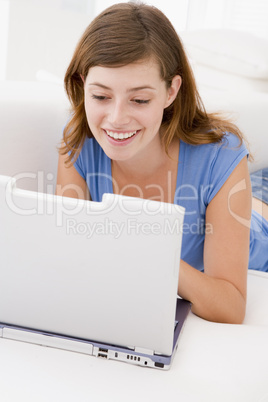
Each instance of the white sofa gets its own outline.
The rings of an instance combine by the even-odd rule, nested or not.
[[[57,149],[62,135],[62,131],[68,115],[68,103],[61,85],[53,84],[45,82],[38,82],[2,81],[0,84],[0,137],[1,141],[0,154],[0,174],[11,176],[17,175],[17,186],[31,190],[53,193],[55,188],[57,169]]]

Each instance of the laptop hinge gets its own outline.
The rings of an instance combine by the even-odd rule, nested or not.
[[[154,355],[154,351],[152,351],[152,350],[139,347],[135,347],[135,352],[142,354],[150,355]]]

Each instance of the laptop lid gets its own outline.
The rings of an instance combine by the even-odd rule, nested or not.
[[[172,354],[182,231],[184,210],[179,206],[148,200],[137,199],[110,194],[106,194],[101,203],[66,198],[18,189],[14,179],[3,176],[0,179],[0,220],[1,224],[0,241],[1,248],[0,289],[0,322],[16,326],[126,347],[142,351],[151,351],[161,354],[168,355]]]

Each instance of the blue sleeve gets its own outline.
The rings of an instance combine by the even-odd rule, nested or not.
[[[232,134],[228,134],[222,143],[214,148],[214,156],[210,164],[209,179],[208,181],[211,185],[208,190],[206,203],[208,204],[215,196],[221,188],[231,174],[235,168],[243,158],[249,154],[249,153],[243,141],[241,146],[239,143],[239,138]]]
[[[111,172],[111,161],[104,152],[98,143],[94,138],[86,138],[78,157],[74,163],[74,166],[82,178],[86,181],[90,194],[92,201],[101,201],[104,193],[113,193],[113,182]]]
[[[98,154],[97,150],[94,149],[94,143],[93,139],[86,138],[81,149],[77,158],[73,164],[77,171],[84,180],[86,180],[88,172],[89,173],[91,173],[96,170],[95,163],[96,165],[96,161],[98,158]]]
[[[79,158],[80,154],[77,159],[74,163],[74,166],[77,171],[84,180],[85,180],[85,174],[83,169],[81,165],[81,158]]]

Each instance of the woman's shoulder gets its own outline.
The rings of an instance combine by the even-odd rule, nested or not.
[[[200,187],[210,189],[207,193],[207,204],[219,190],[235,168],[244,157],[248,155],[248,151],[243,142],[241,144],[239,137],[231,133],[226,133],[226,134],[221,141],[222,142],[196,145],[191,145],[184,143],[182,143],[179,161],[181,165],[180,170],[182,177],[183,184],[191,184],[196,189]]]
[[[196,158],[198,155],[199,161],[208,162],[217,159],[230,159],[235,158],[242,153],[244,154],[248,154],[248,151],[243,141],[236,135],[232,133],[228,132],[222,137],[221,141],[217,142],[210,143],[206,143],[195,145],[190,144],[182,142],[184,150],[184,156],[192,157]]]

